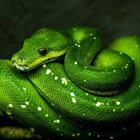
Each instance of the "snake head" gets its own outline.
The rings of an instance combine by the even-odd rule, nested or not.
[[[20,51],[14,54],[11,60],[12,60],[13,65],[18,69],[22,71],[29,71],[38,66],[48,62],[53,61],[57,59],[61,56],[66,53],[66,52],[69,47],[69,41],[60,33],[54,30],[46,28],[42,28],[36,32],[29,38],[24,41],[23,46]]]

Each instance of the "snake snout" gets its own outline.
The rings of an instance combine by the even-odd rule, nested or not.
[[[25,63],[25,59],[22,57],[17,55],[13,55],[12,59],[11,60],[13,64],[13,66],[14,66],[19,70],[24,71],[29,69]]]
[[[24,65],[25,59],[22,57],[17,55],[13,55],[12,60],[11,58],[12,63],[15,63],[19,65]]]

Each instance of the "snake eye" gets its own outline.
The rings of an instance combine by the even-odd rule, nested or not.
[[[40,54],[42,56],[46,55],[47,51],[47,49],[45,48],[39,48],[37,52],[39,53],[37,54]]]

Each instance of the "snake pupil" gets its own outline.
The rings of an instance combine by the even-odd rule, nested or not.
[[[38,53],[42,56],[46,55],[47,51],[47,49],[45,48],[39,48],[38,51]]]

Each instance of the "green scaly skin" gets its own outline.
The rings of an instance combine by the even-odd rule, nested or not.
[[[13,55],[12,61],[6,60],[0,60],[0,88],[1,98],[0,107],[1,111],[6,113],[12,116],[26,126],[34,128],[36,133],[37,132],[47,137],[54,138],[59,138],[94,139],[113,139],[130,131],[137,127],[138,127],[140,114],[140,74],[139,70],[140,66],[140,39],[135,36],[127,36],[114,40],[107,49],[102,49],[101,37],[98,31],[94,28],[80,27],[75,27],[77,28],[65,29],[59,32],[51,29],[44,28],[38,31],[28,39],[25,40],[23,47],[20,51]],[[41,48],[46,48],[47,50],[46,54],[41,55],[37,52]],[[57,59],[63,55],[64,61]],[[12,65],[14,64],[19,70],[18,70]]]

